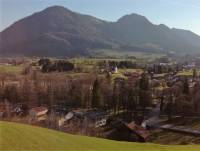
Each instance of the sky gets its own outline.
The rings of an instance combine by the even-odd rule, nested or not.
[[[55,5],[60,5],[65,7],[73,11],[94,16],[98,18],[103,19],[109,21],[116,21],[121,17],[127,14],[136,13],[144,16],[148,18],[152,23],[157,24],[164,24],[171,27],[190,30],[200,35],[200,0],[0,0],[0,31],[4,30],[4,29],[12,24],[18,20],[44,9],[47,7]]]

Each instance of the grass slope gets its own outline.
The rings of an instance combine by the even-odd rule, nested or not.
[[[134,143],[120,142],[102,139],[71,135],[43,128],[36,127],[20,124],[5,122],[0,122],[0,150],[3,151],[30,151],[28,150],[35,151],[200,151],[200,146],[166,146],[151,144],[144,144]]]

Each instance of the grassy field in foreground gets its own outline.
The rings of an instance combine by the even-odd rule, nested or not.
[[[0,150],[3,151],[30,151],[28,150],[35,151],[200,151],[200,146],[194,146],[196,145],[188,146],[167,146],[152,144],[144,144],[136,143],[120,142],[102,139],[71,135],[43,128],[36,127],[20,124],[5,122],[0,122]]]

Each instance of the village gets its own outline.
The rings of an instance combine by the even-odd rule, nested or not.
[[[200,0],[80,0],[0,0],[0,151],[200,151],[200,19]]]
[[[198,122],[200,118],[200,94],[199,96],[200,81],[199,58],[193,60],[189,63],[183,62],[179,63],[168,58],[164,57],[148,64],[133,62],[129,60],[91,60],[86,60],[52,59],[47,58],[27,60],[29,59],[20,60],[16,59],[1,59],[0,67],[9,68],[22,68],[14,73],[5,70],[0,73],[0,120],[12,121],[45,127],[69,133],[110,139],[114,140],[136,142],[151,142],[156,140],[155,135],[158,130],[173,133],[191,137],[196,143],[200,143],[200,122]],[[196,121],[196,128],[183,123],[188,121]],[[183,124],[175,123],[182,120]],[[164,144],[171,143],[168,139],[168,142],[163,142]]]

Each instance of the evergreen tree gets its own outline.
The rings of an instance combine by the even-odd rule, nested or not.
[[[97,78],[94,82],[92,92],[92,101],[91,105],[92,103],[92,108],[96,108],[100,107],[101,103],[101,95],[100,88],[100,84]]]
[[[144,116],[145,110],[148,105],[150,105],[151,100],[149,86],[149,79],[146,73],[144,72],[140,80],[139,85],[139,101],[141,108],[142,106],[143,112],[143,118]]]
[[[119,100],[119,93],[118,89],[119,91],[117,84],[116,80],[114,83],[113,90],[112,103],[111,104],[115,115],[117,112],[117,108]]]
[[[137,99],[136,90],[132,88],[129,88],[128,93],[128,97],[127,95],[128,99],[127,104],[126,109],[127,107],[127,112],[130,116],[131,120],[134,120],[132,118],[134,117],[136,120],[137,116],[137,109],[136,111],[137,107],[137,102],[136,97]]]
[[[166,112],[168,116],[168,120],[171,121],[173,112],[173,102],[174,98],[172,92],[170,92],[170,94],[166,107]]]
[[[164,91],[163,89],[160,99],[160,111],[162,112],[163,111],[164,101]]]
[[[185,80],[183,82],[183,94],[187,94],[185,95],[189,94],[189,88],[188,79],[186,77]]]
[[[149,90],[149,79],[146,73],[143,73],[140,80],[139,86],[140,90],[144,90],[145,91]]]
[[[193,78],[196,78],[197,77],[197,73],[196,69],[193,69]]]

